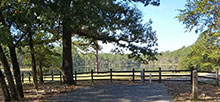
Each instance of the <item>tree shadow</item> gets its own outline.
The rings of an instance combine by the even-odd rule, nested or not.
[[[144,85],[115,85],[99,86],[89,87],[77,90],[67,93],[66,94],[51,98],[51,100],[56,101],[65,101],[84,102],[162,102],[170,102],[172,98],[169,96],[164,86],[160,84],[148,84]]]

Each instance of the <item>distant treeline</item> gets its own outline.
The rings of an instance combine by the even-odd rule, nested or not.
[[[214,70],[218,68],[220,68],[220,50],[219,33],[209,34],[204,33],[200,35],[198,39],[193,45],[186,47],[185,46],[175,51],[170,52],[168,51],[161,53],[161,55],[158,55],[158,59],[157,63],[160,64],[174,64],[178,65],[177,69],[189,69],[191,65],[192,66],[196,67],[196,65],[198,66],[200,70]]]
[[[214,70],[220,66],[220,47],[219,38],[216,39],[216,37],[212,37],[212,35],[206,34],[201,34],[197,41],[192,45],[187,47],[183,46],[183,47],[177,50],[173,51],[169,51],[163,52],[157,55],[157,61],[150,61],[149,64],[143,64],[139,62],[132,59],[129,59],[127,55],[121,55],[106,53],[100,53],[99,56],[99,71],[108,71],[109,69],[118,70],[132,70],[132,68],[134,68],[138,70],[144,69],[149,70],[154,70],[160,68],[158,67],[162,67],[162,69],[189,69],[191,65],[195,67],[197,64],[201,70]],[[44,49],[40,49],[40,47],[36,47],[36,54],[38,68],[41,65],[46,72],[46,70],[48,71],[52,69],[60,69],[62,62],[62,55],[61,57],[62,48],[57,46],[57,47],[50,48],[50,50]],[[72,49],[73,55],[72,53],[73,63],[73,69],[77,71],[78,72],[83,72],[90,71],[92,68],[95,72],[96,70],[96,60],[95,53],[93,52],[84,54],[79,51],[75,48]],[[31,60],[29,54],[23,53],[29,49],[23,47],[22,51],[18,51],[18,60],[20,64],[22,67],[27,66],[31,67]],[[40,52],[44,52],[43,54]]]

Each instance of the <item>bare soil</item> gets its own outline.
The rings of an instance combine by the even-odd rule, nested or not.
[[[77,86],[71,86],[62,84],[62,85],[58,82],[49,83],[45,84],[40,84],[38,90],[34,89],[32,84],[24,84],[24,90],[25,98],[20,100],[21,101],[27,101],[40,102],[46,100],[51,97],[56,96],[60,94],[66,93],[71,91],[76,90],[90,86],[100,86],[112,84],[108,81],[94,81],[96,82],[92,84],[91,82],[79,82]],[[192,101],[191,96],[191,85],[190,83],[176,82],[163,82],[162,85],[163,83],[166,87],[170,95],[173,96],[173,100],[177,102],[190,102]],[[220,87],[218,86],[207,84],[199,84],[199,100],[195,102],[207,102],[220,101]],[[133,85],[148,84],[150,83],[146,83],[136,82],[137,83],[129,82],[113,82],[114,85],[122,84],[129,85]],[[3,101],[3,96],[0,88],[0,101]]]
[[[166,87],[168,91],[169,94],[173,96],[173,99],[177,102],[207,102],[220,101],[220,87],[215,85],[208,84],[204,84],[200,83],[198,89],[199,93],[198,97],[199,96],[197,101],[193,101],[191,97],[192,89],[192,85],[190,83],[176,82],[163,82],[163,83]]]

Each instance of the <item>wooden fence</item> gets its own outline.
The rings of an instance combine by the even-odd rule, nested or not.
[[[134,82],[137,81],[141,81],[143,82],[151,80],[152,81],[157,81],[160,83],[163,81],[180,81],[191,82],[192,84],[193,73],[193,69],[189,70],[161,70],[161,68],[157,69],[159,70],[148,70],[146,71],[145,69],[137,71],[134,69],[133,69],[130,71],[114,71],[111,69],[108,71],[103,72],[99,72],[97,73],[92,70],[89,72],[78,73],[75,71],[73,75],[75,81],[91,81],[92,83],[97,80],[108,80],[111,82],[116,81],[114,80],[121,81],[130,81]],[[216,72],[210,71],[198,71],[199,75],[198,77],[200,78],[207,79],[215,80],[215,81],[218,86],[219,82],[219,79],[218,70],[214,71]],[[45,81],[61,81],[62,83],[62,74],[61,72],[57,73],[55,73],[52,71],[51,73],[43,75]],[[31,74],[29,73],[22,73],[22,82],[26,81],[31,82],[32,80]]]

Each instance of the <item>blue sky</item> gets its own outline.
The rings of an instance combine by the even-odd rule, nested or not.
[[[184,46],[188,46],[193,44],[197,39],[199,35],[200,34],[195,34],[195,32],[194,31],[190,32],[185,32],[184,25],[180,22],[179,22],[177,18],[175,18],[179,13],[177,9],[184,9],[184,7],[186,0],[160,0],[160,6],[158,7],[154,6],[150,6],[144,7],[144,5],[138,3],[138,4],[135,5],[142,11],[143,15],[144,22],[146,22],[150,20],[148,19],[152,19],[153,23],[152,25],[153,29],[157,32],[158,41],[159,47],[158,45],[159,52],[166,51],[171,51],[176,50]],[[108,44],[102,46],[103,48],[102,52],[109,52],[112,47],[113,49],[113,45]]]

